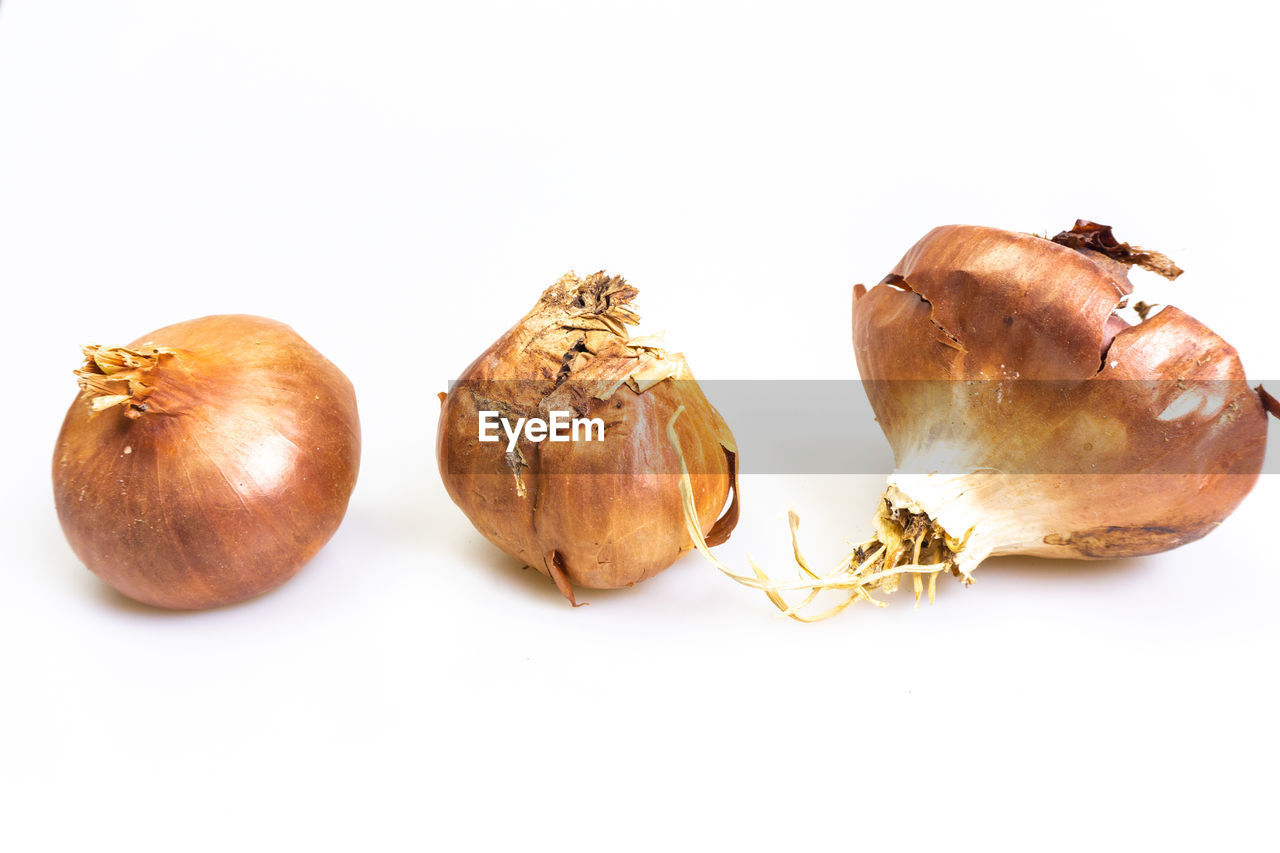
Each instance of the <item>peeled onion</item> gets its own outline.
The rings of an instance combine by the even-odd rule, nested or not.
[[[1270,397],[1248,386],[1235,348],[1190,316],[1170,306],[1131,326],[1116,313],[1132,290],[1126,271],[1135,264],[1174,279],[1181,271],[1163,256],[1118,242],[1108,227],[1080,220],[1072,230],[1051,239],[981,227],[950,226],[934,229],[912,248],[880,285],[854,288],[853,341],[860,374],[879,424],[894,450],[895,467],[873,519],[875,534],[825,577],[811,573],[796,549],[805,577],[794,583],[734,575],[736,579],[765,590],[779,607],[795,617],[819,589],[844,589],[849,596],[820,619],[877,590],[893,591],[904,573],[913,575],[917,603],[928,577],[930,600],[938,573],[949,572],[968,584],[976,567],[991,555],[1016,554],[1083,559],[1135,556],[1166,551],[1206,535],[1231,513],[1253,486],[1263,463]],[[783,602],[781,591],[809,590],[809,597],[794,605]]]
[[[484,536],[508,554],[550,577],[568,600],[576,604],[572,587],[613,588],[635,584],[667,568],[693,543],[685,529],[678,459],[665,434],[667,422],[680,411],[680,432],[693,473],[689,480],[698,534],[714,544],[727,540],[737,520],[736,450],[730,430],[700,390],[682,354],[665,352],[653,339],[629,338],[625,327],[639,320],[629,305],[638,292],[621,278],[598,273],[579,279],[570,272],[548,288],[530,312],[467,367],[442,401],[437,447],[439,469],[449,495]],[[510,453],[507,441],[481,442],[478,429],[481,411],[498,412],[511,423],[560,411],[603,421],[603,441],[534,441],[523,435]],[[731,490],[735,499],[725,510]]]
[[[85,346],[85,364],[76,372],[82,391],[66,415],[53,457],[53,479],[56,510],[69,543],[83,563],[119,592],[146,604],[175,609],[202,609],[244,600],[276,587],[294,575],[328,541],[341,522],[356,481],[360,454],[360,428],[353,388],[343,373],[284,324],[251,315],[209,316],[161,328],[124,347]]]

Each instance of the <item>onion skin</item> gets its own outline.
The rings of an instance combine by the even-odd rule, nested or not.
[[[896,465],[883,506],[926,515],[940,525],[956,548],[954,570],[965,579],[988,554],[1017,554],[1084,559],[1136,556],[1164,551],[1204,536],[1233,511],[1253,486],[1263,463],[1267,426],[1262,397],[1248,386],[1235,348],[1191,317],[1172,306],[1132,327],[1112,314],[1132,289],[1125,273],[1129,260],[1098,250],[1092,236],[1106,227],[1080,222],[1063,245],[1043,238],[975,226],[947,226],[933,230],[911,249],[883,282],[867,291],[855,288],[853,339],[860,374],[881,427],[893,447]],[[1217,399],[1170,421],[1159,418],[1182,392],[1176,381],[1216,380]],[[923,474],[941,447],[956,474]],[[1104,473],[1091,473],[1080,462],[1087,457]]]
[[[508,554],[550,577],[568,600],[576,604],[572,587],[607,589],[633,585],[669,567],[691,544],[682,512],[677,457],[664,432],[668,422],[683,405],[677,428],[684,442],[702,531],[715,542],[725,542],[737,521],[736,448],[727,425],[696,384],[683,357],[627,337],[624,326],[638,321],[629,306],[637,291],[622,279],[598,273],[581,280],[570,273],[548,288],[530,312],[467,367],[442,402],[437,441],[438,467],[449,495],[484,536]],[[491,443],[478,441],[479,411],[498,410],[512,417],[544,417],[555,409],[605,421],[605,442],[531,442],[521,438],[514,461],[506,453],[506,441]],[[735,500],[720,518],[731,491]]]
[[[357,478],[360,453],[360,429],[354,390],[344,374],[283,323],[246,315],[220,315],[172,325],[143,336],[125,348],[136,353],[161,352],[150,366],[103,376],[91,358],[79,373],[86,391],[71,404],[58,438],[53,461],[54,498],[61,526],[75,554],[105,582],[128,597],[156,607],[186,610],[210,608],[251,598],[287,581],[328,541],[341,522]]]

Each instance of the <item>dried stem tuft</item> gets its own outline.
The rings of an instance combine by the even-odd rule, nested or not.
[[[638,324],[640,318],[630,306],[639,291],[620,276],[610,276],[600,270],[581,280],[571,271],[545,290],[534,312],[540,311],[559,316],[561,328],[589,331],[607,331],[623,338],[627,337],[626,326]]]
[[[1138,266],[1171,280],[1178,278],[1183,272],[1171,259],[1160,253],[1121,242],[1112,234],[1112,227],[1081,219],[1076,221],[1071,230],[1062,232],[1052,238],[1052,242],[1075,249],[1093,251],[1130,266]]]
[[[173,355],[171,350],[155,347],[143,347],[135,350],[122,347],[104,347],[92,344],[81,347],[85,360],[81,367],[74,371],[83,397],[89,404],[94,413],[125,404],[124,414],[130,418],[136,418],[148,409],[144,401],[152,392],[152,386],[143,380],[162,360]]]

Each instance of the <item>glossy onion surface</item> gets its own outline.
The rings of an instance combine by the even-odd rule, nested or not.
[[[206,317],[161,328],[122,348],[85,347],[86,363],[77,373],[83,391],[71,405],[58,438],[53,461],[54,497],[61,525],[72,548],[84,564],[121,593],[146,604],[175,609],[202,609],[243,600],[274,588],[293,576],[332,536],[344,516],[357,476],[360,454],[360,429],[353,387],[343,373],[284,324],[247,314]]]

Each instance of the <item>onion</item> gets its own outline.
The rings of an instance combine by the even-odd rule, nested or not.
[[[878,286],[854,288],[853,339],[862,384],[895,455],[895,467],[874,518],[875,538],[859,546],[826,577],[811,572],[796,546],[803,577],[795,583],[729,574],[744,583],[763,589],[787,615],[809,620],[798,612],[822,589],[844,589],[848,597],[816,618],[828,617],[858,599],[873,601],[871,590],[894,591],[902,574],[912,573],[918,606],[926,576],[932,601],[937,574],[948,571],[968,585],[977,566],[989,556],[1006,554],[1095,559],[1155,554],[1203,537],[1229,515],[1254,485],[1264,458],[1268,409],[1276,413],[1275,402],[1260,389],[1250,389],[1235,349],[1203,325],[1172,306],[1153,315],[1140,303],[1141,323],[1131,326],[1116,314],[1132,290],[1126,270],[1136,264],[1173,279],[1182,272],[1164,256],[1118,242],[1107,227],[1083,221],[1052,239],[980,227],[950,226],[935,229],[918,242]],[[810,595],[794,606],[784,602],[779,592],[806,589]]]
[[[243,600],[276,587],[294,575],[331,537],[343,518],[358,473],[360,433],[354,390],[345,375],[286,325],[256,316],[209,316],[162,328],[124,347],[84,346],[85,364],[76,372],[82,392],[67,412],[52,460],[54,492],[58,515],[69,544],[85,565],[118,591],[145,604],[174,609],[201,609]]]
[[[664,352],[654,339],[630,338],[625,327],[639,321],[629,305],[638,291],[623,280],[600,272],[580,280],[570,272],[548,288],[530,312],[467,367],[442,400],[437,447],[439,469],[449,495],[484,536],[508,554],[550,577],[568,601],[577,605],[572,587],[617,588],[640,582],[670,566],[693,543],[685,528],[678,460],[664,433],[668,419],[682,410],[681,433],[694,473],[688,480],[697,535],[714,544],[727,540],[738,518],[736,450],[731,432],[697,385],[682,354]],[[601,420],[604,441],[534,441],[522,433],[510,452],[507,441],[479,441],[481,412],[498,412],[510,425],[529,418],[547,419],[556,410]],[[720,516],[731,491],[734,500]]]

